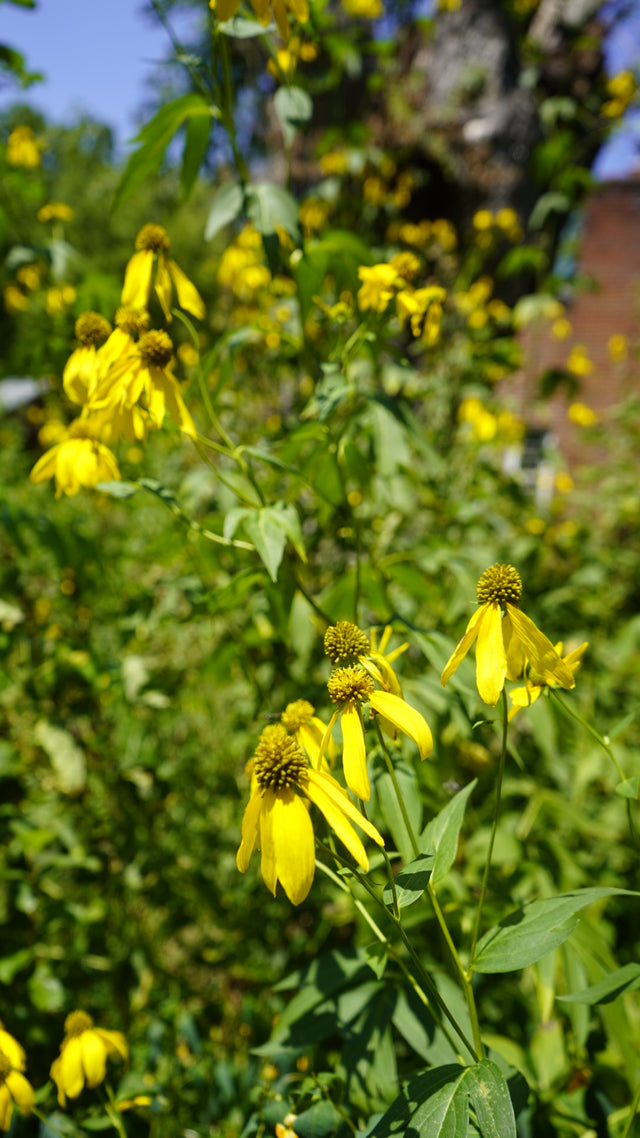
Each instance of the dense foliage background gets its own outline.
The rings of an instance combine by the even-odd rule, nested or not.
[[[562,228],[590,191],[590,160],[635,93],[633,81],[607,87],[596,4],[549,26],[534,2],[444,4],[433,15],[346,2],[315,5],[287,43],[245,11],[228,36],[202,3],[193,44],[178,45],[179,85],[160,83],[155,107],[124,172],[114,161],[109,128],[95,122],[50,125],[19,101],[1,120],[2,376],[38,379],[38,392],[0,417],[0,1017],[25,1047],[43,1121],[14,1114],[15,1134],[74,1135],[109,1125],[95,1090],[61,1112],[48,1076],[67,1012],[83,1007],[102,1025],[125,1032],[132,1052],[128,1072],[113,1068],[119,1099],[149,1096],[121,1114],[128,1135],[268,1135],[293,1110],[299,1137],[371,1132],[406,1078],[452,1058],[390,962],[385,986],[363,952],[373,936],[352,898],[321,872],[301,907],[267,893],[255,862],[243,877],[234,864],[248,784],[244,769],[263,725],[301,697],[329,716],[322,637],[327,623],[346,618],[410,643],[397,665],[406,698],[426,716],[436,741],[433,757],[418,766],[409,743],[397,750],[398,773],[417,831],[475,778],[454,867],[438,892],[455,940],[467,938],[489,840],[499,747],[496,713],[480,704],[468,660],[444,692],[439,675],[471,613],[478,575],[496,561],[516,565],[524,583],[523,607],[565,651],[590,641],[573,693],[539,701],[514,719],[485,919],[488,926],[521,903],[589,886],[637,890],[637,704],[640,663],[637,389],[602,422],[581,414],[582,460],[569,471],[560,452],[548,451],[536,477],[520,461],[529,428],[515,395],[529,327],[544,331],[570,316],[570,293],[554,271],[572,228]],[[633,1134],[640,1078],[635,986],[603,1003],[555,1002],[638,960],[637,897],[615,896],[586,908],[570,940],[522,971],[477,977],[485,1042],[510,1076],[520,1136]],[[174,256],[206,301],[204,321],[172,320],[177,374],[200,435],[195,445],[172,426],[116,448],[125,489],[60,496],[29,481],[29,470],[76,414],[61,386],[77,316],[90,308],[113,320],[137,231],[149,221],[166,227]],[[419,905],[405,919],[419,956],[431,960],[444,998],[459,1002],[433,921]],[[370,815],[405,861],[412,851],[378,753]],[[528,414],[558,390],[583,408],[570,339],[565,370],[537,378]],[[433,286],[447,291],[429,330],[429,303],[403,315],[394,296]],[[401,268],[384,304],[379,274],[367,305],[362,270],[392,263]],[[10,139],[28,126],[38,160],[17,162]],[[37,219],[51,202],[70,206],[69,218]],[[200,102],[211,97],[218,108],[202,134]],[[174,4],[152,6],[170,23]]]

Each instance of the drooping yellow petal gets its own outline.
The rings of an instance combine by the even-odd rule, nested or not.
[[[556,684],[566,689],[575,687],[575,679],[572,669],[561,657],[550,640],[538,629],[534,622],[519,609],[507,603],[507,609],[516,635],[519,639],[531,668],[539,678],[548,684]]]
[[[89,398],[97,378],[96,347],[92,344],[83,346],[74,350],[65,365],[63,372],[63,388],[68,398],[74,403],[81,405]]]
[[[172,293],[171,279],[166,259],[163,255],[159,255],[155,280],[155,290],[161,305],[167,323],[172,321],[171,309]]]
[[[87,1085],[91,1087],[96,1087],[104,1080],[106,1072],[106,1049],[104,1043],[94,1030],[87,1030],[79,1037],[81,1046],[83,1068],[85,1072]]]
[[[194,285],[180,268],[175,261],[169,260],[168,267],[176,290],[179,306],[190,313],[198,319],[203,320],[206,314],[206,309],[203,301]]]
[[[329,800],[352,821],[356,823],[363,832],[380,846],[384,846],[384,840],[376,828],[358,809],[338,782],[328,772],[311,770],[307,772],[308,781],[304,787],[305,791],[314,802],[310,788],[319,788],[324,798]]]
[[[453,653],[442,672],[441,679],[441,684],[444,686],[456,670],[476,638],[478,634],[480,621],[489,603],[487,602],[477,609],[473,614],[467,626],[465,633],[458,643]]]
[[[329,796],[325,794],[322,785],[310,781],[305,789],[312,801],[320,810],[339,839],[362,869],[367,872],[369,867],[368,858],[362,842],[344,813]]]
[[[390,692],[375,691],[370,697],[370,704],[374,709],[415,742],[418,747],[421,759],[426,759],[433,749],[433,738],[430,730],[422,715],[402,698]]]
[[[287,12],[287,8],[285,0],[271,0],[271,5],[275,21],[283,40],[288,41],[290,33],[290,27]]]
[[[267,888],[275,895],[279,879],[290,901],[297,905],[307,896],[312,884],[315,868],[314,836],[312,824],[305,804],[293,789],[287,788],[277,791],[269,789],[265,791],[260,819],[260,834],[262,850],[261,870]]]
[[[42,482],[54,477],[56,469],[58,455],[61,444],[57,444],[44,454],[40,458],[32,469],[29,476],[31,482],[35,484]]]
[[[23,1114],[29,1114],[33,1108],[34,1102],[34,1091],[30,1084],[23,1074],[17,1071],[11,1071],[6,1078],[6,1083],[13,1098]]]
[[[216,0],[215,11],[219,21],[223,22],[231,18],[237,10],[240,4],[240,0]]]
[[[262,804],[262,791],[258,790],[257,794],[253,793],[249,800],[243,816],[241,843],[236,856],[237,869],[242,873],[246,872],[252,853],[259,841],[260,815]]]
[[[278,878],[273,832],[273,808],[277,794],[273,789],[269,788],[264,791],[261,803],[261,807],[259,815],[259,843],[261,850],[261,873],[266,886],[275,898]]]
[[[505,649],[507,664],[507,678],[512,681],[518,680],[521,676],[523,672],[525,661],[523,650],[518,636],[514,634],[511,618],[509,612],[506,612],[503,618],[502,627],[503,641]]]
[[[154,254],[150,248],[135,253],[130,260],[125,271],[125,279],[121,299],[121,305],[133,308],[147,308],[150,294]]]
[[[512,703],[512,707],[509,712],[507,720],[511,721],[519,711],[533,704],[539,697],[542,691],[542,686],[527,683],[524,687],[520,687],[512,690],[509,694]]]
[[[120,1056],[125,1062],[128,1061],[129,1051],[125,1036],[122,1032],[118,1031],[99,1028],[94,1028],[96,1033],[104,1043],[106,1050],[108,1056]]]
[[[265,26],[270,22],[270,13],[269,0],[251,0],[252,6],[259,22]]]
[[[476,680],[479,694],[484,702],[491,706],[495,706],[503,689],[507,670],[507,664],[502,631],[502,616],[499,601],[491,601],[482,606],[483,613],[479,628],[476,649]]]
[[[9,1131],[13,1104],[13,1100],[7,1084],[0,1084],[0,1131]]]
[[[350,790],[361,800],[366,801],[370,798],[370,785],[366,767],[366,752],[364,732],[359,706],[349,702],[344,705],[341,714],[341,726],[343,738],[343,764],[345,779]]]
[[[192,438],[196,439],[196,430],[191,416],[183,400],[178,383],[171,375],[159,368],[151,367],[150,372],[154,388],[163,392],[166,402],[166,406],[172,419],[181,431]]]
[[[12,1035],[0,1026],[0,1049],[9,1061],[11,1065],[15,1070],[22,1071],[26,1070],[26,1054],[23,1048]]]
[[[307,0],[289,0],[289,6],[292,13],[299,22],[304,23],[309,20],[309,6]]]
[[[62,1052],[59,1058],[57,1070],[58,1084],[66,1096],[74,1098],[80,1095],[84,1085],[84,1076],[82,1064],[82,1056],[80,1038],[75,1036],[64,1043]]]

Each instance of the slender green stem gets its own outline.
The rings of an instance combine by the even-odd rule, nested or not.
[[[629,1109],[629,1115],[624,1130],[621,1135],[621,1138],[629,1138],[634,1119],[636,1116],[640,1102],[640,1084],[635,1093]]]
[[[385,849],[383,847],[382,851],[385,862],[390,889],[392,894],[393,908],[393,912],[396,919],[400,921],[400,909],[398,901],[397,891],[393,869],[388,855]]]
[[[246,186],[251,180],[247,165],[238,147],[233,112],[233,86],[230,63],[228,39],[222,32],[217,34],[217,44],[222,64],[223,76],[224,103],[222,110],[224,124],[228,133],[236,167],[242,183]]]
[[[611,760],[621,781],[625,781],[626,777],[611,747],[598,731],[561,697],[557,690],[549,688],[550,695],[567,715],[582,726],[600,746]],[[638,842],[634,824],[630,799],[626,799],[626,810],[630,835],[633,845],[637,846]]]
[[[435,917],[462,987],[468,1011],[474,1039],[474,1054],[481,1059],[483,1052],[479,1021],[471,979],[463,967],[438,900],[434,885],[429,881],[426,888],[426,895]],[[402,796],[393,765],[377,717],[375,723],[380,745],[407,831],[416,857],[421,853],[420,848]]]
[[[120,1111],[118,1109],[113,1091],[110,1085],[107,1083],[105,1088],[107,1101],[104,1102],[105,1110],[115,1130],[121,1138],[127,1138],[127,1134]],[[101,1097],[105,1097],[103,1092]]]
[[[167,499],[139,481],[137,485],[160,498],[175,517],[193,531],[213,542],[228,547],[238,548],[254,552],[254,547],[251,543],[240,540],[227,538],[203,527],[184,512],[175,500]]]
[[[506,693],[503,689],[502,696],[502,742],[495,796],[494,813],[481,886],[480,895],[476,912],[469,956],[469,963],[467,974],[470,979],[473,969],[473,958],[479,934],[482,912],[485,901],[497,828],[501,799],[502,786],[506,760],[508,731],[508,705]]]
[[[52,1121],[37,1108],[34,1105],[31,1109],[31,1113],[42,1122],[44,1126],[51,1132],[60,1136],[60,1138],[66,1138],[65,1133],[57,1128]]]
[[[380,726],[377,715],[374,720],[377,735],[386,766],[392,782],[397,800],[408,835],[411,842],[414,853],[416,857],[420,854],[420,848],[410,819],[407,811],[403,796],[400,789],[392,760],[390,755]]]

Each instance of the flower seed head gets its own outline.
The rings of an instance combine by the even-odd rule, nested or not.
[[[130,335],[135,334],[140,335],[145,332],[149,324],[149,313],[144,309],[138,309],[126,306],[122,306],[116,311],[115,322],[119,329]]]
[[[173,354],[173,346],[170,338],[166,332],[158,330],[153,330],[145,333],[140,339],[139,344],[140,354],[144,363],[147,367],[152,366],[163,368],[169,363]]]
[[[314,714],[315,710],[309,701],[301,699],[288,704],[281,716],[281,722],[289,732],[294,733],[311,719]]]
[[[292,787],[300,781],[308,767],[307,759],[301,747],[282,724],[273,724],[263,730],[255,752],[253,770],[260,788],[278,790]]]
[[[348,621],[339,621],[336,625],[329,627],[325,633],[324,642],[325,652],[333,664],[342,665],[352,663],[357,660],[359,656],[367,654],[371,651],[369,641],[365,633],[356,625]]]
[[[77,338],[83,346],[100,345],[107,339],[112,330],[110,323],[100,313],[89,311],[82,314],[75,323],[75,333]]]
[[[507,602],[516,605],[520,602],[522,591],[522,583],[518,572],[510,565],[497,563],[483,572],[477,584],[477,603],[498,602],[503,609]]]
[[[330,698],[334,703],[341,704],[366,701],[375,690],[374,680],[366,673],[362,667],[356,666],[341,667],[334,669],[327,683]]]
[[[64,1027],[65,1035],[69,1037],[75,1037],[80,1036],[83,1032],[92,1028],[94,1023],[92,1017],[85,1012],[80,1010],[76,1010],[68,1015],[65,1020]]]
[[[170,246],[170,240],[166,231],[163,227],[155,224],[146,224],[139,232],[136,238],[135,246],[138,251],[167,252]]]

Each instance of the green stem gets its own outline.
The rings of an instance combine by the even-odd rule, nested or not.
[[[233,111],[233,87],[229,55],[229,47],[227,37],[222,33],[218,32],[217,43],[222,64],[223,78],[224,103],[222,109],[223,121],[228,134],[237,170],[244,187],[250,182],[250,174],[245,161],[238,148]]]
[[[470,979],[473,969],[473,958],[478,938],[483,907],[485,901],[500,808],[502,787],[507,751],[508,723],[508,705],[506,693],[503,689],[502,696],[502,742],[496,787],[494,811],[488,849],[485,864],[471,942],[467,975]]]
[[[139,481],[136,485],[160,498],[173,514],[177,518],[191,530],[213,542],[228,547],[238,548],[254,552],[254,547],[251,543],[240,540],[226,538],[203,527],[197,522],[191,519],[187,515],[176,502],[163,497]]]
[[[471,979],[463,967],[438,900],[434,885],[429,881],[426,888],[426,894],[446,945],[463,990],[471,1024],[474,1041],[473,1052],[479,1060],[482,1056],[483,1050],[479,1021]],[[377,717],[375,723],[378,737],[387,768],[390,775],[400,810],[416,857],[421,853],[420,848],[401,793],[393,765]]]
[[[626,781],[626,777],[610,746],[597,730],[566,702],[554,688],[548,688],[549,693],[566,715],[573,719],[584,728],[605,752],[612,762],[621,781]],[[631,840],[634,846],[638,845],[633,818],[630,799],[626,799],[626,812]]]
[[[634,1095],[633,1100],[629,1109],[629,1115],[624,1130],[621,1135],[621,1138],[629,1138],[634,1119],[637,1113],[640,1102],[640,1085],[639,1085]]]

